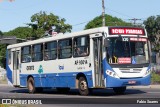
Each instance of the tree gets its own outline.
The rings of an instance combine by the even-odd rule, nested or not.
[[[5,61],[4,63],[5,56],[6,46],[4,44],[0,44],[0,66],[5,67]],[[0,30],[0,36],[4,35],[3,34],[2,30],[1,32]]]
[[[8,32],[5,32],[4,35],[11,36],[16,36],[18,38],[26,39],[32,36],[33,34],[32,29],[27,27],[18,27]]]
[[[3,34],[1,30],[0,32],[0,36],[4,35]]]
[[[6,54],[6,44],[0,44],[0,66],[5,68]]]
[[[148,19],[144,21],[144,24],[148,34],[149,38],[149,41],[150,39],[152,46],[153,44],[153,51],[154,51],[158,52],[160,49],[160,15],[158,16],[151,16],[148,18],[146,18]]]
[[[130,23],[128,23],[119,18],[110,16],[110,15],[105,14],[105,25],[108,26],[134,26]],[[88,23],[85,27],[85,29],[96,28],[97,27],[101,27],[102,25],[102,15],[96,17]]]
[[[17,38],[21,38],[25,39],[31,36],[32,36],[32,29],[27,27],[20,27],[16,28],[8,32],[1,33],[7,36],[16,36]],[[4,67],[5,69],[6,55],[6,49],[7,45],[5,44],[0,44],[0,66]]]
[[[55,28],[54,31],[59,33],[60,32],[64,33],[67,32],[71,32],[72,26],[68,24],[65,24],[65,20],[66,21],[63,17],[62,19],[55,15],[51,13],[49,15],[44,12],[41,11],[40,13],[37,13],[31,16],[31,23],[27,24],[33,28],[34,36],[36,38],[38,38],[42,36],[45,32],[46,31],[48,31],[52,29],[53,26]]]

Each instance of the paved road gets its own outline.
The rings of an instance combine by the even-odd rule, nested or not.
[[[94,90],[92,94],[93,95],[85,96],[80,96],[77,90],[72,90],[67,94],[62,94],[58,93],[55,89],[50,90],[46,89],[43,93],[29,94],[28,95],[28,90],[25,88],[15,88],[10,86],[4,85],[0,85],[0,98],[19,98],[21,99],[26,98],[30,98],[37,99],[37,100],[45,98],[49,98],[48,100],[44,99],[46,103],[47,102],[52,103],[54,104],[50,105],[45,106],[48,107],[53,107],[53,105],[55,106],[62,107],[69,107],[73,106],[74,107],[75,105],[79,107],[81,106],[79,105],[76,104],[83,104],[81,107],[87,106],[88,107],[94,106],[96,107],[96,104],[102,104],[99,106],[105,107],[106,102],[110,104],[115,103],[123,103],[120,105],[112,105],[112,107],[117,107],[122,106],[124,107],[124,103],[130,103],[130,102],[134,104],[134,102],[136,103],[137,101],[142,102],[140,101],[154,100],[152,101],[158,100],[159,104],[158,103],[157,107],[160,106],[160,86],[156,86],[140,87],[130,87],[126,90],[125,94],[121,95],[117,95],[111,90],[113,89],[99,90]],[[144,107],[151,106],[150,104],[144,104]],[[39,105],[39,107],[43,107],[45,105]],[[143,101],[140,105],[143,107]],[[87,105],[89,104],[95,104],[93,105]],[[69,105],[67,105],[65,104],[69,103]],[[71,106],[70,104],[74,103]],[[156,106],[156,104],[153,105]],[[135,105],[132,106],[135,107]],[[61,104],[63,105],[58,105]],[[131,105],[130,107],[132,107]]]

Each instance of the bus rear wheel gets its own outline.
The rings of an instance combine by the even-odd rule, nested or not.
[[[117,87],[113,88],[113,89],[116,94],[124,94],[125,90],[126,92],[126,87]]]
[[[84,77],[80,77],[79,80],[78,85],[79,93],[82,95],[87,96],[89,94],[89,90],[86,79]]]
[[[27,81],[27,87],[30,94],[36,93],[35,92],[35,85],[34,80],[31,76]]]

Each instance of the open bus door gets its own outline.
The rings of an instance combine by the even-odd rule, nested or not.
[[[94,70],[94,78],[93,76],[94,80],[94,83],[96,88],[103,88],[104,86],[104,78],[103,73],[102,60],[103,56],[102,58],[103,53],[102,48],[103,50],[102,46],[102,42],[103,44],[102,39],[103,41],[102,37],[103,36],[99,37],[96,37],[92,38],[93,48],[92,46],[93,50],[93,56]]]
[[[12,73],[13,78],[12,76],[13,81],[13,85],[15,86],[19,86],[20,84],[20,78],[19,73],[20,75],[20,61],[21,63],[20,59],[21,55],[20,57],[20,49],[13,49],[15,50],[11,50],[11,55],[13,56],[12,59],[12,64],[13,72],[12,70],[13,75]]]

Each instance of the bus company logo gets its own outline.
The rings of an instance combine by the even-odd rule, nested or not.
[[[64,70],[64,65],[59,65],[59,70]]]
[[[41,64],[39,67],[38,73],[40,74],[43,73],[43,68]]]
[[[12,104],[11,99],[2,99],[2,104]]]

